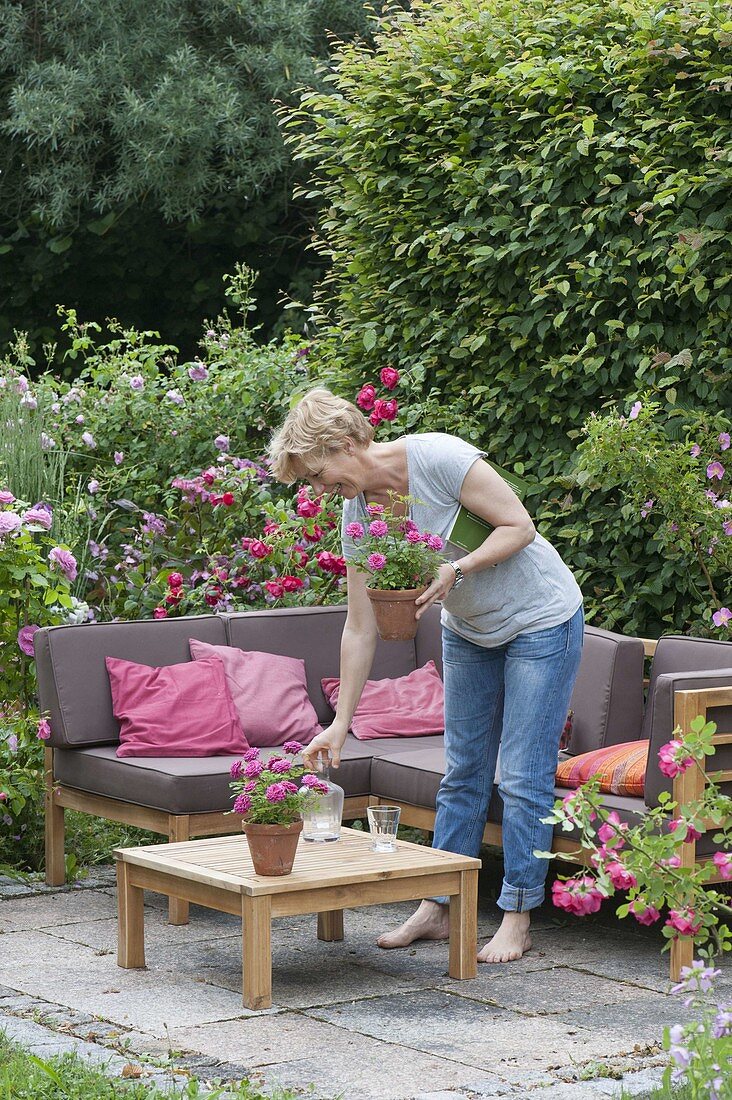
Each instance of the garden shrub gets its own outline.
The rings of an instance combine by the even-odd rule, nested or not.
[[[385,364],[398,368],[409,391],[407,426],[450,429],[457,419],[462,434],[486,447],[491,458],[534,483],[528,503],[584,584],[592,616],[630,630],[683,629],[689,604],[683,568],[662,561],[643,530],[623,516],[615,495],[580,490],[570,460],[588,414],[645,390],[657,396],[664,410],[728,410],[732,405],[731,241],[728,53],[732,35],[728,5],[706,0],[691,5],[675,0],[594,0],[576,3],[535,0],[443,0],[394,14],[384,25],[374,47],[354,42],[340,48],[328,91],[311,91],[283,118],[296,156],[312,169],[307,193],[321,202],[320,249],[332,265],[319,297],[322,319],[330,325],[331,373],[352,394]]]

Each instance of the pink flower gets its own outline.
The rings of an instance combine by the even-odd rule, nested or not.
[[[723,880],[728,880],[732,879],[732,854],[722,852],[718,852],[714,854],[712,861]]]
[[[388,534],[388,526],[386,522],[377,518],[371,522],[369,526],[369,534],[375,537],[381,537]]]
[[[268,786],[265,792],[265,796],[266,800],[272,803],[277,803],[282,801],[287,798],[288,792],[284,785],[281,783],[275,783]]]
[[[304,518],[312,518],[318,515],[322,512],[322,507],[318,502],[307,498],[303,498],[298,502],[296,510],[298,515]]]
[[[115,465],[120,466],[124,459],[124,452],[120,451],[115,451],[113,456]]]
[[[177,589],[181,587],[184,582],[182,574],[178,572],[173,572],[168,577],[167,583],[171,589]]]
[[[396,418],[398,411],[398,402],[394,397],[386,400],[377,399],[374,404],[374,415],[383,420],[392,421]]]
[[[725,467],[717,460],[716,460],[708,464],[706,471],[707,478],[710,479],[715,478],[721,481],[725,474]]]
[[[193,381],[203,381],[207,379],[208,375],[208,371],[205,365],[199,361],[198,361],[188,369],[188,376]]]
[[[0,504],[4,505],[7,504],[12,504],[16,499],[14,495],[8,490],[0,490]]]
[[[696,443],[694,443],[691,448],[690,451],[691,456],[695,458],[701,454],[701,450],[700,446]]]
[[[219,450],[223,452],[228,451],[230,444],[230,438],[225,435],[221,434],[214,438],[214,446]]]
[[[603,895],[597,887],[595,879],[591,876],[584,876],[561,882],[557,879],[552,885],[553,903],[558,907],[579,916],[599,911],[603,900]]]
[[[648,904],[641,898],[636,898],[629,904],[629,911],[632,912],[638,922],[644,925],[650,925],[656,922],[660,917],[660,911],[653,906]]]
[[[0,539],[9,534],[13,534],[18,531],[22,526],[23,521],[20,515],[13,511],[0,512]]]
[[[664,859],[659,859],[659,865],[665,867],[676,869],[681,866],[681,857],[677,853]]]
[[[259,748],[255,747],[251,747],[247,749],[243,755],[243,760],[249,762],[249,761],[258,760],[260,756],[260,752]]]
[[[378,427],[382,421],[382,417],[376,412],[372,411],[369,417],[369,422],[373,427]]]
[[[346,535],[355,540],[361,539],[364,535],[364,528],[362,524],[358,522],[352,522],[347,524],[345,530]]]
[[[156,620],[160,620],[168,617],[168,612],[164,607],[160,606],[154,609],[153,614],[153,618]]]
[[[368,411],[373,410],[376,396],[376,388],[371,384],[366,384],[360,390],[356,398],[356,403],[363,411]]]
[[[291,762],[284,759],[278,759],[273,761],[269,765],[269,770],[276,774],[280,774],[289,772],[291,767]]]
[[[377,553],[373,553],[367,557],[367,564],[368,568],[373,571],[379,571],[385,567],[386,563],[386,558],[383,554]]]
[[[272,552],[272,547],[264,543],[260,540],[255,539],[250,543],[249,548],[250,553],[257,559],[262,559]]]
[[[285,594],[285,589],[279,581],[275,580],[267,580],[264,585],[270,595],[276,599],[280,598]]]
[[[314,524],[312,532],[310,532],[305,529],[303,531],[302,536],[307,542],[314,543],[318,542],[323,538],[324,532],[320,525]]]
[[[604,846],[614,841],[613,847],[617,850],[625,846],[625,842],[621,834],[627,831],[628,827],[627,823],[622,823],[616,811],[611,811],[608,816],[608,820],[601,825],[596,834]]]
[[[232,809],[234,813],[242,815],[246,814],[251,809],[252,801],[251,797],[247,794],[241,794],[238,795],[234,801]]]
[[[285,592],[294,592],[299,590],[304,587],[304,581],[300,578],[290,575],[285,575],[280,578],[280,582]]]
[[[51,728],[47,719],[41,719],[38,724],[37,733],[37,738],[44,741],[49,739],[51,735]]]
[[[281,780],[280,784],[285,790],[289,794],[298,793],[300,789],[297,784],[289,780]]]
[[[246,778],[257,778],[263,771],[265,766],[260,759],[252,759],[246,761],[243,773]],[[244,759],[246,760],[247,755],[245,752]]]
[[[368,503],[366,507],[367,513],[371,516],[377,516],[383,514],[385,510],[384,506],[376,503]]]
[[[100,483],[95,479],[91,479],[88,483],[87,489],[90,494],[94,495],[99,491],[100,487]]]
[[[679,828],[686,827],[686,834],[683,842],[688,843],[700,839],[702,835],[695,827],[694,825],[688,822],[683,818],[671,819],[668,824],[668,830],[674,833]]]
[[[637,886],[637,881],[633,873],[628,870],[623,864],[618,861],[608,863],[605,869],[615,889],[627,890]]]
[[[695,921],[696,915],[694,909],[686,909],[682,910],[670,910],[668,919],[665,921],[666,926],[672,927],[680,934],[685,936],[697,934],[701,927],[701,921]]]
[[[48,558],[52,568],[57,566],[71,583],[77,578],[77,563],[72,553],[68,550],[58,546],[53,548],[49,553]]]
[[[684,756],[680,758],[680,753],[684,751],[681,741],[673,740],[661,747],[658,753],[659,761],[659,767],[663,774],[670,778],[673,778],[688,769],[693,763],[693,758],[690,756]]]
[[[44,507],[35,506],[26,510],[23,514],[22,519],[25,524],[41,527],[46,530],[50,529],[52,525],[52,514],[51,510]]]
[[[85,430],[81,437],[82,440],[89,448],[94,449],[96,448],[96,443],[93,436],[91,432]]]
[[[405,536],[406,541],[415,544],[422,542],[422,535],[417,529],[414,529],[406,531]]]
[[[295,740],[284,742],[283,750],[289,754],[296,755],[302,751],[303,745],[299,742]]]
[[[347,569],[346,562],[344,558],[333,554],[327,551],[321,551],[315,555],[315,559],[320,567],[325,571],[331,573],[336,576],[345,576]]]
[[[380,372],[380,378],[383,386],[389,390],[393,390],[399,382],[400,377],[399,373],[396,369],[389,367],[383,367]]]
[[[234,779],[240,778],[242,774],[244,765],[242,760],[235,760],[230,767],[230,777]]]
[[[636,401],[633,405],[629,413],[629,420],[636,420],[642,408],[642,402]]]
[[[133,391],[140,391],[144,390],[145,383],[143,375],[137,375],[133,376],[129,379],[129,383],[130,387]]]
[[[430,534],[425,541],[429,548],[435,551],[440,551],[443,547],[443,540],[437,535]]]
[[[730,448],[731,441],[730,434],[726,432],[719,433],[718,439],[719,445],[721,450],[725,450]]]
[[[640,514],[642,518],[646,518],[650,513],[653,508],[655,503],[655,499],[649,499],[641,506]]]
[[[712,615],[712,619],[715,626],[720,627],[726,626],[732,619],[732,610],[726,607],[722,607]]]
[[[28,624],[20,628],[17,637],[17,643],[22,652],[28,656],[34,657],[34,643],[33,638],[35,634],[40,628],[37,624]]]
[[[723,531],[726,536],[732,536],[732,520],[728,520],[723,522],[722,527]]]
[[[320,781],[316,775],[312,773],[307,773],[302,776],[301,785],[307,788],[314,788]]]

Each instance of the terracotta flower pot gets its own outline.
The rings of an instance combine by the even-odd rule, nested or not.
[[[418,623],[415,617],[416,609],[415,601],[429,586],[423,586],[415,589],[397,590],[381,590],[367,587],[366,590],[372,605],[379,635],[384,640],[410,640],[416,635]]]
[[[266,876],[279,876],[291,873],[296,853],[299,836],[304,823],[300,820],[287,825],[278,825],[243,822],[243,830],[247,838],[255,873]]]

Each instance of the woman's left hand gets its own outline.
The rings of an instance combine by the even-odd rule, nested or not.
[[[419,619],[424,612],[435,602],[444,600],[454,586],[456,575],[452,566],[444,562],[440,567],[437,575],[425,592],[416,599],[417,610],[414,618]]]

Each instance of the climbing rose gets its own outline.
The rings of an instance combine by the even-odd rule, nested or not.
[[[169,615],[167,611],[164,607],[160,606],[154,609],[153,614],[153,619],[160,620],[165,618]]]
[[[85,431],[81,437],[83,442],[90,448],[95,449],[96,447],[96,443],[93,436],[91,432]]]
[[[188,371],[189,378],[193,381],[202,381],[207,379],[208,375],[208,371],[205,365],[200,362],[198,362],[190,367]]]
[[[177,572],[172,572],[168,577],[168,584],[171,589],[176,589],[180,588],[183,584],[183,577],[181,573]]]
[[[399,373],[396,369],[389,367],[384,367],[380,372],[381,383],[389,390],[393,390],[399,382],[400,377]]]
[[[362,524],[358,522],[352,522],[346,525],[345,532],[351,539],[358,540],[364,536],[364,528]]]
[[[557,879],[552,885],[552,900],[555,905],[579,916],[598,911],[604,897],[596,887],[595,880],[592,876],[583,876],[562,882]]]
[[[141,375],[135,375],[130,378],[129,381],[130,388],[135,391],[142,391],[144,388],[144,377]]]
[[[695,913],[694,909],[676,910],[671,909],[669,913],[669,916],[665,923],[668,926],[673,928],[682,935],[696,935],[701,927],[701,922],[695,920]]]
[[[72,553],[69,551],[60,547],[54,547],[49,553],[48,557],[52,567],[58,566],[69,581],[73,582],[77,576],[77,563]]]
[[[38,625],[34,624],[28,624],[20,628],[17,637],[17,643],[22,652],[28,656],[34,657],[34,643],[33,638],[36,632],[40,629]]]
[[[732,879],[732,854],[720,852],[717,852],[713,857],[713,863],[724,880],[728,880]]]
[[[29,525],[36,525],[42,527],[46,530],[50,529],[52,525],[52,512],[48,508],[37,505],[26,510],[22,515],[23,522]]]
[[[38,724],[37,733],[37,738],[44,741],[49,739],[51,735],[51,728],[47,719],[41,719]]]
[[[272,547],[259,540],[254,539],[249,546],[250,553],[256,558],[260,559],[265,557],[272,552]]]
[[[296,510],[298,515],[304,518],[312,518],[321,513],[322,509],[321,505],[316,501],[307,498],[303,498],[298,502]]]
[[[23,522],[21,516],[11,510],[6,512],[0,512],[0,538],[7,534],[17,532],[21,527]]]
[[[617,889],[625,890],[633,888],[637,885],[637,881],[634,875],[617,860],[608,864],[605,869],[611,881],[613,886]]]
[[[373,414],[383,420],[392,421],[396,418],[398,411],[398,401],[394,398],[384,400],[379,399],[375,401],[374,406]]]
[[[370,384],[366,384],[360,390],[356,398],[356,404],[365,411],[373,410],[376,396],[376,390],[374,386]]]
[[[629,906],[629,911],[632,912],[638,922],[644,925],[650,925],[656,922],[660,917],[660,912],[653,905],[647,905],[642,899],[638,898],[632,901]]]
[[[658,753],[659,761],[659,767],[663,774],[671,779],[687,770],[693,763],[693,759],[690,755],[677,760],[679,750],[683,749],[682,743],[677,740],[672,740],[660,748]]]
[[[702,834],[690,823],[681,818],[669,820],[668,827],[669,831],[674,832],[677,828],[685,826],[687,831],[683,842],[688,843],[700,839]]]

